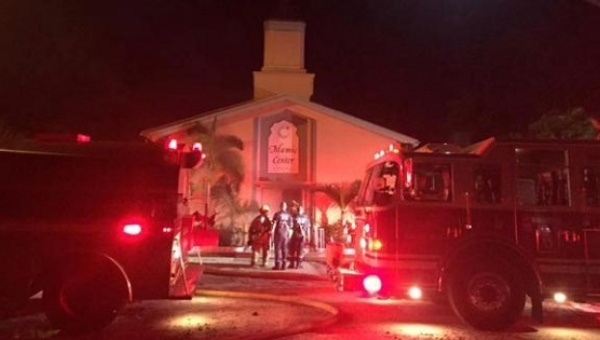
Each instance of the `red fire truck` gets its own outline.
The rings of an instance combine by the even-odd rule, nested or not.
[[[600,297],[600,200],[598,184],[600,172],[600,143],[596,141],[546,141],[500,140],[492,138],[465,148],[452,147],[448,145],[430,145],[409,151],[393,148],[377,153],[373,162],[369,165],[356,204],[356,236],[354,271],[344,272],[361,278],[365,289],[374,294],[400,294],[414,298],[439,295],[445,296],[459,317],[477,329],[498,330],[511,326],[522,314],[527,295],[530,299],[534,318],[542,320],[542,301],[546,298],[582,300]]]
[[[176,220],[178,182],[182,159],[191,165],[203,159],[200,151],[165,150],[152,145],[97,142],[78,139],[78,143],[26,141],[17,141],[0,146],[0,300],[2,313],[8,313],[41,291],[45,312],[55,327],[65,331],[78,332],[97,329],[109,324],[127,301],[144,299],[191,298],[194,282],[200,274],[201,264],[189,262],[186,256],[188,249],[182,249],[181,244],[192,246],[186,239],[192,234],[180,228]]]

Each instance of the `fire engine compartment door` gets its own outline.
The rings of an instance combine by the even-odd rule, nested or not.
[[[204,267],[202,261],[199,248],[195,243],[195,239],[192,226],[192,216],[182,218],[178,221],[179,226],[176,229],[173,241],[171,260],[171,268],[169,292],[169,297],[175,299],[190,299],[194,294],[196,284],[203,272]]]
[[[597,223],[600,215],[598,210],[587,206],[583,211],[578,202],[572,198],[578,195],[572,181],[578,182],[583,175],[575,165],[570,163],[569,154],[567,150],[518,148],[515,151],[517,161],[516,178],[516,207],[517,239],[519,244],[535,256],[539,266],[545,286],[562,288],[583,293],[595,292],[600,286],[600,253],[597,249],[600,241],[599,233],[586,230],[586,226]]]

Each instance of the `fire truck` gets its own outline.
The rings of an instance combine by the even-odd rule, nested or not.
[[[522,314],[528,296],[533,318],[542,322],[544,298],[554,298],[557,302],[587,300],[600,297],[600,200],[598,184],[600,172],[600,143],[596,141],[568,141],[504,140],[491,138],[464,148],[444,144],[430,145],[410,150],[393,147],[377,153],[373,162],[369,165],[356,202],[356,236],[353,268],[342,273],[345,278],[359,278],[363,288],[373,295],[400,295],[411,298],[445,297],[461,320],[480,330],[500,330],[511,326]]]
[[[47,317],[56,328],[69,332],[83,332],[101,328],[109,324],[128,301],[146,299],[191,298],[195,282],[201,273],[202,265],[186,256],[192,247],[190,230],[183,230],[177,219],[178,182],[182,168],[197,165],[203,157],[200,150],[184,152],[180,149],[169,150],[142,143],[91,142],[86,136],[78,136],[77,142],[51,141],[14,141],[0,147],[0,271],[0,308],[5,317],[33,296],[42,293],[42,304]]]

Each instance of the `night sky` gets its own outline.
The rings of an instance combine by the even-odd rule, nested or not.
[[[314,101],[426,141],[444,141],[459,128],[476,131],[473,139],[522,131],[544,112],[582,106],[587,112],[600,114],[600,9],[583,0],[303,0],[291,2],[289,9],[307,23],[305,68],[316,75]],[[65,131],[90,133],[94,139],[133,139],[144,129],[244,101],[252,98],[252,72],[262,67],[263,21],[276,15],[279,2],[262,0],[126,0],[80,1],[2,0],[0,4],[0,115],[20,131]]]

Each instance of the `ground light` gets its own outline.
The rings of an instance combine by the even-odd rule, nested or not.
[[[372,295],[380,291],[382,287],[382,283],[380,278],[378,276],[374,275],[370,275],[366,277],[365,277],[363,281],[363,286],[367,293],[371,294]]]
[[[167,321],[167,324],[172,327],[194,328],[195,329],[199,327],[205,326],[212,322],[211,318],[207,317],[205,314],[199,313],[191,313],[183,315],[174,317]]]
[[[414,287],[410,287],[408,291],[408,295],[411,299],[416,300],[418,300],[422,298],[422,292],[420,288],[416,286],[412,286]]]
[[[413,324],[399,324],[391,327],[394,335],[398,335],[402,338],[406,337],[409,338],[445,338],[447,335],[447,331],[440,327],[432,325],[422,324]]]
[[[567,298],[566,294],[565,294],[561,292],[556,292],[553,297],[556,303],[562,303],[566,302]]]

